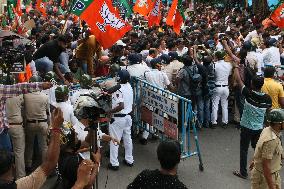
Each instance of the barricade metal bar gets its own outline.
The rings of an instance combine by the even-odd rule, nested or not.
[[[199,159],[199,169],[203,172],[203,166],[198,139],[196,125],[195,127],[196,116],[195,112],[192,110],[191,101],[187,99],[169,91],[159,88],[140,78],[134,78],[130,81],[134,89],[134,122],[136,127],[147,131],[152,134],[155,134],[155,131],[159,133],[159,137],[163,140],[167,138],[171,138],[173,136],[166,136],[166,131],[165,119],[168,123],[166,124],[172,124],[177,127],[177,136],[176,140],[180,143],[182,151],[182,158],[186,158],[197,155]],[[159,128],[156,124],[153,133],[150,125],[143,121],[142,120],[142,112],[146,113],[143,111],[143,107],[147,108],[146,115],[150,112],[151,116],[155,115],[159,117],[159,119],[163,119],[163,128]],[[168,101],[172,102],[171,105],[174,104],[171,110],[168,110],[168,107],[161,106],[161,108],[156,107],[151,100],[152,96],[147,99],[142,99],[149,94]],[[192,128],[195,145],[195,151],[191,151],[191,140],[190,128]],[[181,132],[179,132],[179,126],[178,128],[179,123],[181,126]],[[176,105],[178,112],[175,111]],[[176,119],[176,125],[174,124]],[[149,128],[146,126],[149,125]]]

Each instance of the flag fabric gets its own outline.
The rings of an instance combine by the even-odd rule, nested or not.
[[[127,17],[131,16],[131,15],[133,12],[129,4],[128,4],[127,0],[119,0],[119,1],[123,6],[124,7],[126,12],[125,13],[126,18]]]
[[[15,12],[20,16],[22,16],[23,12],[22,14],[21,4],[21,0],[17,0],[17,3],[15,8]]]
[[[77,0],[72,8],[72,13],[78,16],[88,24],[92,32],[95,36],[97,40],[104,49],[109,48],[125,35],[125,33],[129,31],[132,27],[122,19],[120,17],[114,9],[111,0],[87,0],[83,1]]]
[[[182,6],[182,0],[174,0],[168,14],[166,21],[167,25],[172,26],[175,33],[180,34],[180,29],[182,25],[184,20],[185,20],[184,12]]]
[[[284,3],[282,4],[271,14],[270,19],[273,20],[274,23],[281,29],[283,29],[284,27]]]
[[[37,10],[41,12],[44,17],[46,17],[47,16],[46,11],[46,5],[47,3],[45,1],[41,0],[37,0],[36,7]]]
[[[61,6],[64,7],[65,7],[66,1],[67,0],[61,0]]]
[[[32,4],[31,0],[27,0],[25,4],[26,12],[29,13],[32,8]]]
[[[161,16],[161,0],[155,0],[155,2],[150,10],[151,10],[148,16],[148,26],[149,28],[156,25],[157,26],[161,25],[160,24]]]
[[[150,10],[150,9],[153,5],[153,4],[152,0],[137,0],[134,7],[133,6],[133,11],[140,14],[141,15],[143,15],[145,17],[149,14]]]

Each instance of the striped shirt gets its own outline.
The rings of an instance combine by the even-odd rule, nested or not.
[[[31,92],[38,91],[43,88],[41,83],[19,83],[21,84],[9,85],[0,85],[0,132],[1,134],[4,130],[5,129],[9,128],[9,126],[6,113],[6,102],[7,98],[9,98],[17,96],[21,94],[25,94]]]
[[[271,108],[272,104],[272,101],[269,95],[266,94],[261,92],[251,91],[246,87],[243,87],[242,92],[243,96],[245,97],[245,101],[243,113],[241,119],[240,125],[243,127],[253,130],[262,130],[263,128],[264,119],[267,109]]]

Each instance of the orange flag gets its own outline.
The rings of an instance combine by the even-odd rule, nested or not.
[[[66,0],[61,0],[61,7],[64,7],[66,3]]]
[[[284,3],[278,7],[271,15],[270,17],[279,28],[283,29],[284,27]]]
[[[15,8],[15,10],[19,16],[22,16],[21,1],[22,0],[17,0],[17,4]]]
[[[184,16],[182,8],[182,0],[174,0],[170,9],[166,20],[166,24],[173,27],[174,32],[179,35],[180,33],[180,29],[182,25],[184,20]]]
[[[41,12],[44,17],[46,17],[47,16],[46,11],[46,2],[45,2],[42,0],[37,0],[36,7],[37,10]]]
[[[148,24],[149,28],[156,25],[157,26],[161,25],[160,24],[161,16],[161,0],[155,0],[155,3],[154,3],[148,16]]]
[[[147,16],[149,14],[150,10],[150,9],[153,5],[153,4],[152,0],[137,0],[134,7],[133,6],[133,11],[140,14],[144,16]]]
[[[119,16],[118,12],[115,11],[113,6],[111,0],[86,0],[84,1],[77,1],[72,9],[72,13],[78,16],[88,24],[99,43],[105,49],[109,48],[125,35],[125,33],[129,31],[133,27],[127,23]]]

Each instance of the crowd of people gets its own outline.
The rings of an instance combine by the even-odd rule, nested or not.
[[[95,181],[101,158],[100,150],[90,155],[92,160],[86,159],[86,150],[90,145],[90,132],[84,130],[91,125],[89,118],[84,116],[87,107],[94,106],[95,102],[87,96],[80,98],[81,94],[89,94],[97,78],[115,78],[109,82],[104,83],[104,87],[111,87],[119,82],[121,88],[112,94],[112,107],[106,112],[111,119],[107,135],[99,129],[97,133],[98,141],[102,140],[110,143],[110,161],[108,168],[115,171],[119,170],[118,149],[122,138],[125,150],[124,164],[130,167],[134,166],[133,147],[131,133],[132,122],[133,90],[130,84],[131,77],[139,77],[162,89],[168,90],[192,101],[193,110],[197,113],[197,127],[201,130],[208,128],[214,129],[219,126],[225,129],[232,123],[240,130],[240,169],[232,174],[244,179],[248,178],[247,159],[249,144],[255,149],[254,159],[250,167],[252,171],[252,188],[259,189],[261,185],[271,189],[281,188],[280,176],[282,148],[279,134],[283,128],[284,114],[281,109],[284,105],[284,93],[281,81],[283,74],[281,67],[284,60],[283,47],[283,34],[279,28],[273,24],[264,26],[259,19],[248,10],[239,8],[227,9],[207,4],[196,5],[194,12],[186,12],[186,19],[181,29],[181,34],[177,35],[166,23],[167,6],[163,6],[162,17],[159,27],[148,28],[146,19],[136,14],[126,19],[134,28],[109,49],[103,49],[86,23],[70,14],[60,12],[55,8],[59,5],[55,2],[48,5],[47,12],[49,16],[44,17],[34,10],[24,14],[16,25],[6,20],[8,15],[1,15],[2,29],[15,31],[30,40],[30,43],[17,47],[25,52],[26,73],[3,75],[0,91],[0,148],[0,188],[39,188],[56,167],[57,163],[58,186],[62,188],[90,188]],[[181,150],[178,144],[172,141],[165,141],[160,144],[157,150],[157,155],[161,165],[161,170],[144,170],[127,188],[187,188],[177,178],[177,166],[180,160]],[[35,169],[34,155],[35,146],[38,146],[41,165]],[[20,24],[32,19],[36,25],[31,29],[27,30]],[[69,89],[80,83],[81,90],[80,94],[70,94]],[[145,131],[141,134],[140,144],[146,145],[149,132]],[[10,46],[11,44],[2,39],[2,48]]]

